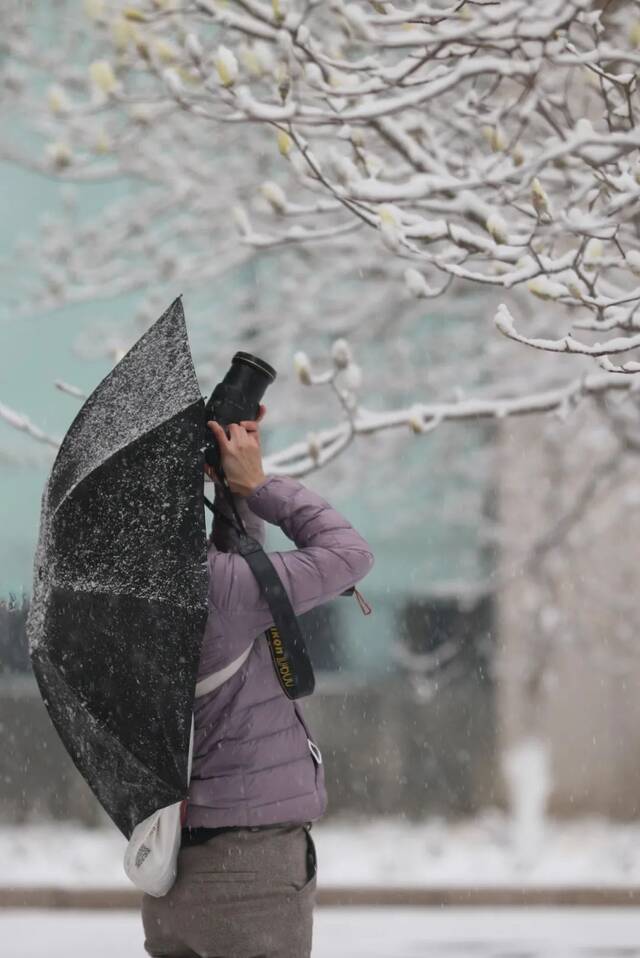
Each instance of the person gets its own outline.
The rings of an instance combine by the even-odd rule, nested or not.
[[[194,711],[193,765],[175,885],[163,898],[143,897],[142,914],[147,953],[161,958],[309,958],[311,947],[318,860],[310,828],[326,809],[324,766],[299,702],[288,698],[281,687],[264,633],[274,620],[246,561],[237,552],[235,534],[214,470],[204,467],[216,484],[213,527],[208,551],[209,611],[201,653]],[[220,447],[222,465],[248,533],[264,544],[264,520],[279,526],[297,548],[269,553],[297,615],[334,598],[363,579],[375,561],[368,543],[329,502],[292,477],[263,474],[259,425],[267,409],[261,404],[258,419],[230,425],[228,435],[217,422],[208,423]]]

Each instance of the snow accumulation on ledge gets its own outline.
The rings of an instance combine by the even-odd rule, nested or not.
[[[312,832],[318,851],[319,866],[318,881],[321,886],[443,887],[547,886],[574,885],[614,887],[640,885],[640,824],[619,824],[596,818],[567,822],[550,821],[535,835],[516,834],[503,814],[491,811],[472,819],[452,824],[433,818],[414,825],[401,819],[356,820],[344,819],[315,823]],[[66,823],[51,823],[36,825],[0,825],[1,886],[129,887],[121,865],[126,842],[114,828],[90,829]]]

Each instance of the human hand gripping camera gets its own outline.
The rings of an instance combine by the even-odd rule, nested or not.
[[[219,447],[222,463],[229,487],[234,494],[243,497],[250,495],[266,478],[263,469],[259,425],[266,412],[266,406],[260,403],[257,420],[244,420],[239,423],[231,423],[228,428],[229,435],[218,422],[211,420],[207,423]],[[214,467],[205,463],[204,469],[209,478],[219,486],[221,483]]]

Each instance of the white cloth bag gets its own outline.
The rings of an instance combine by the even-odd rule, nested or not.
[[[172,888],[177,875],[177,861],[181,838],[181,815],[182,801],[157,810],[135,827],[125,851],[124,860],[124,871],[133,884],[144,892],[155,897],[162,897]],[[188,766],[188,775],[190,780],[192,759],[194,727],[192,717]]]
[[[125,851],[124,860],[124,870],[131,882],[144,892],[154,897],[162,897],[172,888],[177,876],[177,862],[181,841],[181,813],[182,801],[157,810],[135,827]],[[249,656],[251,644],[239,657],[223,669],[209,675],[196,684],[195,698],[209,693],[219,687],[239,669]],[[188,763],[188,779],[190,782],[193,752],[194,724],[192,716]]]

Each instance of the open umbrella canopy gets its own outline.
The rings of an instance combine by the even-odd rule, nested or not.
[[[158,809],[182,800],[187,794],[190,727],[200,646],[207,615],[206,531],[203,502],[203,443],[204,405],[192,363],[181,300],[177,299],[87,399],[63,440],[43,496],[40,531],[34,569],[34,590],[28,625],[32,665],[49,714],[75,764],[119,829],[129,838],[135,826]]]

